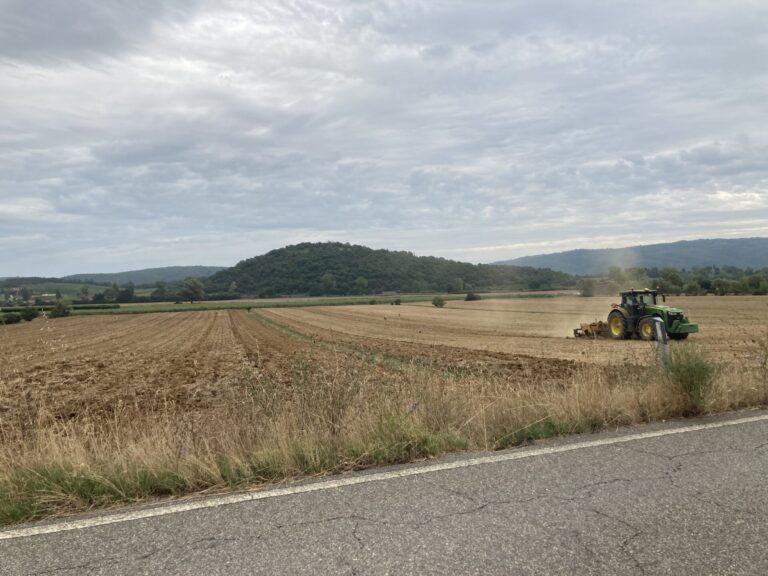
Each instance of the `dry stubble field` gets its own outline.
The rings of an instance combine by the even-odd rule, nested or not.
[[[449,302],[444,310],[421,304],[192,312],[141,315],[72,317],[0,327],[0,523],[160,495],[209,490],[424,457],[452,449],[493,449],[556,433],[577,432],[686,414],[691,409],[655,366],[652,349],[648,343],[569,339],[577,323],[604,317],[613,298],[562,297]],[[714,387],[704,408],[711,411],[763,404],[768,400],[768,299],[757,297],[670,298],[669,304],[682,307],[702,331],[690,339],[720,364]]]

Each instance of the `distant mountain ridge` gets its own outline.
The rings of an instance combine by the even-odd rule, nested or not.
[[[465,292],[471,290],[511,289],[517,290],[559,288],[575,285],[575,279],[568,275],[548,270],[539,270],[530,268],[472,264],[425,256],[416,256],[409,252],[382,250],[376,250],[362,246],[331,242],[319,243],[304,243],[273,250],[263,255],[243,260],[233,267],[216,273],[205,281],[207,292],[236,291],[243,294],[260,296],[295,295],[324,295],[371,294],[383,292],[416,292],[439,291]]]
[[[549,254],[527,256],[495,263],[497,264],[546,268],[575,275],[604,275],[612,265],[625,268],[635,267],[652,268],[672,267],[679,269],[689,269],[695,266],[730,266],[759,269],[768,267],[768,238],[752,237],[736,239],[706,239],[636,246],[614,249],[581,249]]]
[[[224,267],[194,265],[196,266],[172,266],[156,268],[151,268],[113,273],[96,273],[76,274],[60,278],[64,281],[89,282],[104,284],[116,283],[122,285],[131,282],[137,286],[153,284],[160,281],[169,282],[176,282],[181,281],[188,277],[201,278],[208,277],[226,268]]]

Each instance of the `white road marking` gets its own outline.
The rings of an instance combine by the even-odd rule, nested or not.
[[[315,492],[373,482],[419,475],[554,454],[602,446],[626,443],[640,440],[764,421],[768,421],[768,414],[757,416],[627,435],[617,437],[574,443],[558,446],[523,450],[519,449],[494,455],[392,471],[358,475],[320,482],[270,490],[254,491],[172,504],[146,509],[30,527],[0,531],[0,540],[6,540],[82,529],[149,518],[178,513],[284,496]]]

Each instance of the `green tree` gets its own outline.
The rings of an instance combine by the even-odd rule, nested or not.
[[[702,291],[701,287],[696,281],[692,281],[684,286],[683,292],[687,295],[699,295]]]
[[[593,297],[595,294],[595,284],[594,280],[590,279],[582,279],[577,282],[577,290],[579,291],[579,295],[583,297]]]
[[[167,297],[167,283],[163,281],[158,281],[155,285],[155,289],[151,293],[151,299],[161,300]]]
[[[117,302],[130,302],[133,300],[135,292],[135,287],[133,282],[128,282],[124,287],[119,290],[117,297]]]
[[[104,296],[107,301],[112,302],[116,301],[120,292],[120,288],[117,283],[113,283],[112,285],[104,290]]]
[[[359,294],[363,294],[367,291],[368,285],[368,281],[365,277],[359,276],[356,279],[354,284],[355,288],[355,292]]]
[[[20,291],[20,296],[23,301],[26,302],[30,299],[32,294],[28,287],[22,287]]]
[[[321,286],[325,293],[331,292],[336,289],[337,282],[335,277],[331,272],[327,272],[322,275],[320,280]]]
[[[237,291],[237,283],[234,281],[233,281],[229,284],[228,289],[228,293],[233,294],[235,294]]]
[[[456,277],[452,280],[447,289],[451,292],[462,292],[464,289],[464,279]]]
[[[21,309],[20,314],[23,320],[28,321],[33,320],[39,316],[39,312],[36,308],[32,307],[26,307]]]
[[[52,310],[47,313],[47,318],[55,318],[69,316],[70,314],[70,308],[63,300],[58,300]]]
[[[188,300],[192,303],[197,300],[197,301],[204,300],[205,293],[203,284],[197,279],[190,277],[185,279],[179,294],[184,300]]]
[[[679,288],[683,286],[683,281],[680,274],[677,270],[673,268],[668,267],[661,270],[661,277],[670,287],[670,291],[674,291],[676,286],[679,292]]]
[[[446,302],[445,302],[444,298],[443,298],[439,296],[435,296],[432,300],[432,305],[436,307],[440,308],[444,307]]]
[[[87,301],[89,298],[89,287],[87,286],[83,286],[80,288],[79,295],[80,299],[83,300]]]

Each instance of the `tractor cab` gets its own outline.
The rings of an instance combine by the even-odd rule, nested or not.
[[[621,299],[621,307],[625,309],[631,316],[643,315],[646,306],[655,306],[657,303],[657,291],[646,289],[644,290],[631,290],[620,293]]]

